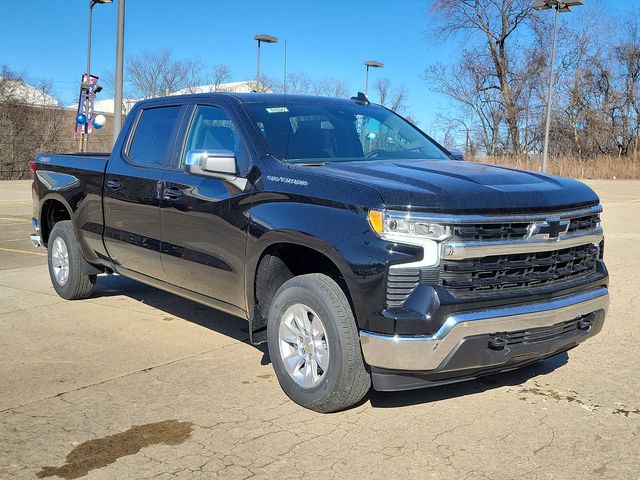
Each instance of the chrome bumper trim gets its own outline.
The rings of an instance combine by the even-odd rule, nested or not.
[[[365,361],[371,366],[398,370],[425,371],[437,369],[462,340],[471,336],[501,332],[508,332],[549,326],[600,310],[607,311],[609,301],[608,288],[602,287],[591,291],[567,296],[544,302],[539,302],[479,311],[458,313],[451,315],[433,336],[393,336],[364,331],[359,332]]]
[[[41,247],[42,245],[41,237],[38,235],[32,235],[31,234],[30,239],[32,243],[35,247]]]
[[[471,258],[480,258],[490,256],[540,252],[563,249],[583,245],[593,244],[598,245],[604,237],[602,228],[598,227],[587,234],[582,233],[562,236],[558,239],[523,239],[508,241],[498,241],[452,242],[443,244],[443,253],[442,258],[449,260],[459,260]]]
[[[41,231],[39,222],[36,218],[32,218],[32,226],[35,232],[36,233],[32,235],[31,234],[30,239],[32,243],[35,247],[38,247],[42,246]]]

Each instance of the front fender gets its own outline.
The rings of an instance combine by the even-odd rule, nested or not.
[[[415,252],[402,252],[395,250],[392,245],[376,236],[369,226],[365,209],[334,204],[319,204],[285,202],[257,205],[252,209],[245,277],[246,281],[247,305],[250,309],[255,302],[254,282],[258,264],[265,251],[273,245],[280,243],[289,243],[303,246],[320,252],[332,261],[344,279],[353,303],[354,313],[360,328],[371,328],[368,322],[374,317],[374,313],[384,308],[385,296],[385,281],[387,269],[390,262],[396,262],[401,258],[406,261],[407,256],[412,256]]]
[[[255,204],[251,209],[251,220],[249,228],[249,239],[247,249],[246,276],[246,288],[249,308],[255,302],[253,285],[259,261],[266,250],[273,245],[280,243],[290,243],[310,248],[326,255],[345,276],[349,268],[348,262],[342,258],[334,247],[349,238],[361,234],[369,230],[364,209],[335,204],[329,205],[284,201],[282,202]]]

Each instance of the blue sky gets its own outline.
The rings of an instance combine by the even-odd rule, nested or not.
[[[430,36],[425,0],[368,1],[340,0],[307,1],[303,0],[237,1],[198,0],[127,0],[125,55],[134,55],[144,51],[168,49],[178,58],[198,57],[205,64],[228,64],[232,69],[236,81],[255,77],[256,47],[252,38],[255,33],[267,33],[288,40],[288,72],[304,72],[314,78],[329,76],[345,79],[353,92],[364,89],[364,60],[375,59],[385,63],[384,70],[371,70],[370,82],[381,76],[390,78],[395,85],[403,85],[408,89],[410,110],[423,129],[432,131],[435,113],[446,105],[447,100],[432,93],[421,77],[426,65],[440,62],[445,63],[455,57],[460,41],[441,42]],[[3,0],[0,18],[0,62],[31,78],[51,81],[56,95],[65,105],[76,101],[79,79],[85,67],[88,0],[31,1]],[[115,69],[116,2],[94,8],[92,72],[99,75]],[[284,43],[263,47],[262,72],[272,77],[283,78]],[[640,6],[640,0],[615,1],[625,10]],[[614,0],[586,0],[606,5]]]

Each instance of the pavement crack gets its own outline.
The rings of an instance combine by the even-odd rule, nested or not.
[[[32,405],[38,402],[64,396],[64,395],[94,387],[120,379],[129,377],[136,374],[149,372],[162,367],[174,364],[220,350],[228,347],[231,345],[223,345],[214,348],[199,352],[176,359],[166,362],[147,367],[130,372],[103,380],[89,384],[73,389],[48,396],[39,398],[33,401],[13,406],[0,410],[0,414]],[[248,337],[245,339],[241,339],[240,342],[245,342],[249,340]]]

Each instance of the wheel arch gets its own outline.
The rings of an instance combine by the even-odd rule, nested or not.
[[[323,273],[334,279],[344,292],[353,310],[352,298],[347,280],[348,276],[349,266],[345,259],[325,240],[307,235],[302,238],[294,232],[280,231],[271,231],[261,239],[260,245],[247,263],[246,281],[247,303],[250,310],[250,329],[253,343],[261,343],[267,338],[257,334],[266,328],[268,310],[272,299],[279,288],[285,281],[296,276],[311,273]]]
[[[62,196],[53,194],[51,194],[42,199],[39,214],[39,218],[42,242],[46,246],[52,229],[57,221],[68,220],[73,221],[71,212],[73,211],[70,206]]]

